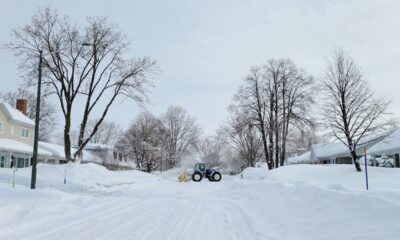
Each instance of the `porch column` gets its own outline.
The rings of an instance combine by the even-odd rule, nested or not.
[[[9,155],[8,168],[11,168],[12,157],[12,153],[10,150]],[[14,162],[14,164],[15,164],[15,163]]]

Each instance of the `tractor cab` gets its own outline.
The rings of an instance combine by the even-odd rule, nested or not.
[[[201,163],[195,163],[194,171],[195,169],[195,171],[204,172],[206,171],[206,164],[203,162],[199,162]]]

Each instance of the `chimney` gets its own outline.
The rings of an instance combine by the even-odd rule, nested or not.
[[[28,101],[25,99],[17,99],[16,102],[16,109],[17,109],[25,115],[27,115],[27,107]]]

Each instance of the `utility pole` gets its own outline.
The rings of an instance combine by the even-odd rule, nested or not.
[[[31,189],[35,189],[36,187],[36,183],[37,165],[38,147],[39,127],[40,108],[41,92],[41,88],[42,68],[42,50],[40,50],[39,53],[39,58],[38,75],[38,79],[37,100],[36,106],[35,127],[34,144],[33,153],[32,166],[31,185]]]

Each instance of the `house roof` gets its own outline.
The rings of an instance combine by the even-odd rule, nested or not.
[[[368,154],[396,154],[400,153],[400,129],[397,129],[390,134],[378,143],[373,146],[368,150]]]
[[[329,142],[331,143],[316,144],[312,145],[311,151],[312,153],[312,160],[330,159],[332,157],[346,156],[349,155],[348,150],[348,149],[343,143],[339,142]]]
[[[113,146],[109,145],[94,143],[90,143],[86,144],[86,145],[84,149],[87,150],[113,150],[114,148]]]
[[[15,108],[11,106],[11,105],[0,99],[0,107],[7,116],[8,118],[17,123],[19,123],[23,125],[34,127],[35,125],[34,121],[29,118],[25,115]]]
[[[58,159],[66,159],[64,150],[64,146],[56,144],[44,142],[39,142],[39,146],[49,152],[52,153],[52,156]],[[83,150],[83,157],[82,161],[99,161],[99,159],[95,156],[89,152],[85,150]]]
[[[302,154],[303,155],[295,156],[287,159],[288,163],[294,164],[299,163],[310,163],[311,161],[311,152],[309,151]]]
[[[39,141],[39,147],[46,150],[47,151],[51,152],[53,157],[64,159],[65,159],[64,147],[60,145],[43,142]]]
[[[314,144],[311,149],[311,161],[323,160],[327,160],[332,158],[349,157],[351,156],[348,147],[343,143],[339,141],[327,143],[321,144]],[[364,147],[370,149],[389,135],[391,132],[373,136],[364,137],[358,144],[356,148],[357,154],[362,154]]]
[[[27,144],[11,139],[4,138],[0,138],[0,150],[7,151],[9,151],[17,153],[32,154],[33,152],[33,147]],[[50,156],[53,154],[52,153],[41,148],[38,148],[38,155],[45,156]]]

